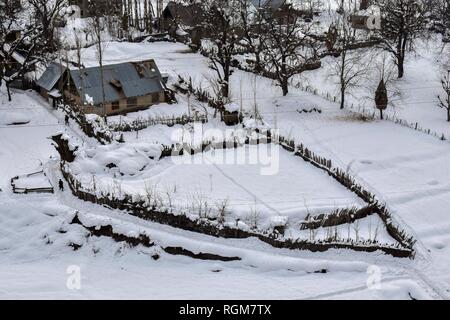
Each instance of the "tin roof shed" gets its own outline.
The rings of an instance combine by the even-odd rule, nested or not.
[[[37,85],[43,88],[48,91],[51,91],[59,80],[66,70],[66,68],[60,64],[53,62],[47,68],[43,74],[39,79],[37,82]]]

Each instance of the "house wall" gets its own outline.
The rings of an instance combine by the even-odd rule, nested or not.
[[[39,93],[42,97],[48,101],[48,91],[45,89],[41,87],[39,87]]]
[[[68,90],[64,90],[64,96],[66,100],[70,100],[65,102],[67,103],[71,103],[76,105],[80,105],[82,104],[81,99],[79,96],[75,95]]]
[[[160,92],[157,99],[153,102],[152,95],[148,95],[140,97],[137,97],[137,104],[134,106],[128,106],[128,99],[123,99],[119,101],[119,109],[113,109],[113,103],[106,103],[106,114],[109,115],[125,114],[126,113],[146,109],[152,105],[161,103],[166,101],[164,92]],[[84,106],[83,108],[85,113],[91,113],[96,114],[101,116],[105,115],[105,108],[98,105],[94,106]],[[81,104],[81,100],[78,96],[73,100],[78,102],[75,104]]]
[[[351,18],[352,28],[357,29],[368,30],[367,26],[367,22],[369,18],[368,16],[353,15]]]
[[[11,43],[15,41],[20,38],[21,34],[21,31],[12,31],[6,35],[5,40],[6,43]]]
[[[123,114],[129,112],[146,109],[152,105],[161,103],[165,101],[165,93],[161,91],[158,95],[157,99],[153,100],[152,95],[148,95],[137,98],[137,106],[128,106],[128,99],[123,99],[119,101],[119,110],[113,110],[112,103],[108,103],[106,107],[107,107],[107,115]]]

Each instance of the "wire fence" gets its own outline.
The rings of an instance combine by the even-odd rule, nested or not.
[[[419,122],[413,122],[403,119],[396,117],[395,115],[385,114],[383,118],[385,120],[401,126],[432,136],[439,139],[443,141],[450,141],[450,136],[448,136],[444,133],[440,133],[434,130],[427,128],[423,127]],[[315,88],[310,85],[306,85],[306,86],[299,82],[294,86],[301,90],[312,94],[320,97],[328,101],[335,103],[340,103],[340,100],[337,96],[326,91],[321,91]],[[365,107],[360,105],[350,104],[346,103],[344,107],[348,110],[361,114],[368,118],[372,120],[378,119],[376,110],[369,110]]]

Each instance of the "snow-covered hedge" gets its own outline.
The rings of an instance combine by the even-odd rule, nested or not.
[[[295,250],[308,250],[314,252],[322,252],[332,249],[348,249],[358,251],[372,252],[381,251],[392,256],[405,258],[413,256],[413,251],[400,244],[395,245],[385,244],[381,244],[374,240],[359,241],[328,238],[324,240],[318,240],[314,241],[295,239],[288,239],[281,235],[278,229],[285,226],[287,222],[285,218],[281,217],[272,221],[273,230],[259,230],[251,229],[240,221],[236,221],[236,223],[222,223],[218,220],[212,220],[204,217],[200,217],[182,212],[175,213],[148,205],[144,199],[136,199],[130,195],[123,195],[117,199],[115,195],[109,194],[99,196],[83,189],[82,185],[70,171],[69,167],[62,163],[61,168],[63,175],[68,183],[74,195],[80,199],[115,209],[127,211],[131,215],[147,220],[186,230],[205,234],[216,237],[233,238],[241,239],[254,237],[277,248],[285,248]]]

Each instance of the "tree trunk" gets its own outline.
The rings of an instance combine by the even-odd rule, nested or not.
[[[225,80],[222,84],[222,94],[224,98],[228,98],[229,96],[229,83],[226,81]]]
[[[343,110],[345,106],[345,90],[343,89],[341,89],[341,96],[340,109]]]
[[[398,78],[400,79],[404,77],[404,57],[399,56],[397,59],[398,74]]]
[[[345,31],[344,33],[341,56],[340,75],[340,91],[341,95],[340,104],[340,109],[343,110],[345,105],[345,101],[346,83],[346,69],[347,63],[346,65],[347,47],[347,39]]]
[[[255,59],[256,57],[255,64],[255,71],[258,73],[262,71],[262,69],[260,53],[255,51]]]
[[[222,94],[224,98],[228,98],[229,96],[229,82],[225,80],[222,84]]]
[[[51,51],[54,49],[54,36],[53,31],[50,25],[50,23],[48,23],[45,27],[45,37],[47,41],[47,46],[50,52]]]
[[[135,21],[134,26],[135,28],[139,28],[139,18],[138,5],[137,0],[135,0],[134,3],[134,16],[135,14],[134,21]]]
[[[283,78],[281,82],[281,87],[283,92],[283,96],[287,96],[287,95],[289,92],[288,80],[284,78]]]
[[[450,122],[450,108],[448,108],[447,111],[447,121]]]
[[[398,78],[400,79],[404,77],[404,64],[402,60],[401,63],[399,59],[398,70]]]
[[[380,109],[380,119],[383,120],[384,120],[383,111],[384,110]]]
[[[283,92],[283,96],[287,96],[288,92],[289,94],[288,82],[289,78],[285,75],[287,75],[286,68],[287,70],[286,64],[287,66],[287,59],[286,55],[283,54],[281,58],[281,64],[280,69],[281,70],[277,71],[279,75],[278,76],[281,80],[281,87]]]
[[[228,64],[224,66],[224,80],[222,86],[223,93],[222,91],[222,93],[224,98],[229,98],[229,91],[230,73],[230,67]]]
[[[10,86],[9,82],[6,82],[5,84],[7,89],[8,101],[10,102],[12,101],[12,97],[11,93]]]
[[[95,32],[97,37],[98,45],[97,51],[100,70],[101,89],[102,91],[102,105],[104,113],[105,122],[107,122],[107,110],[105,102],[106,100],[106,96],[104,78],[103,57],[103,50],[102,45],[101,30],[102,32],[100,18],[96,16],[95,24],[96,24],[95,28],[96,28]]]

